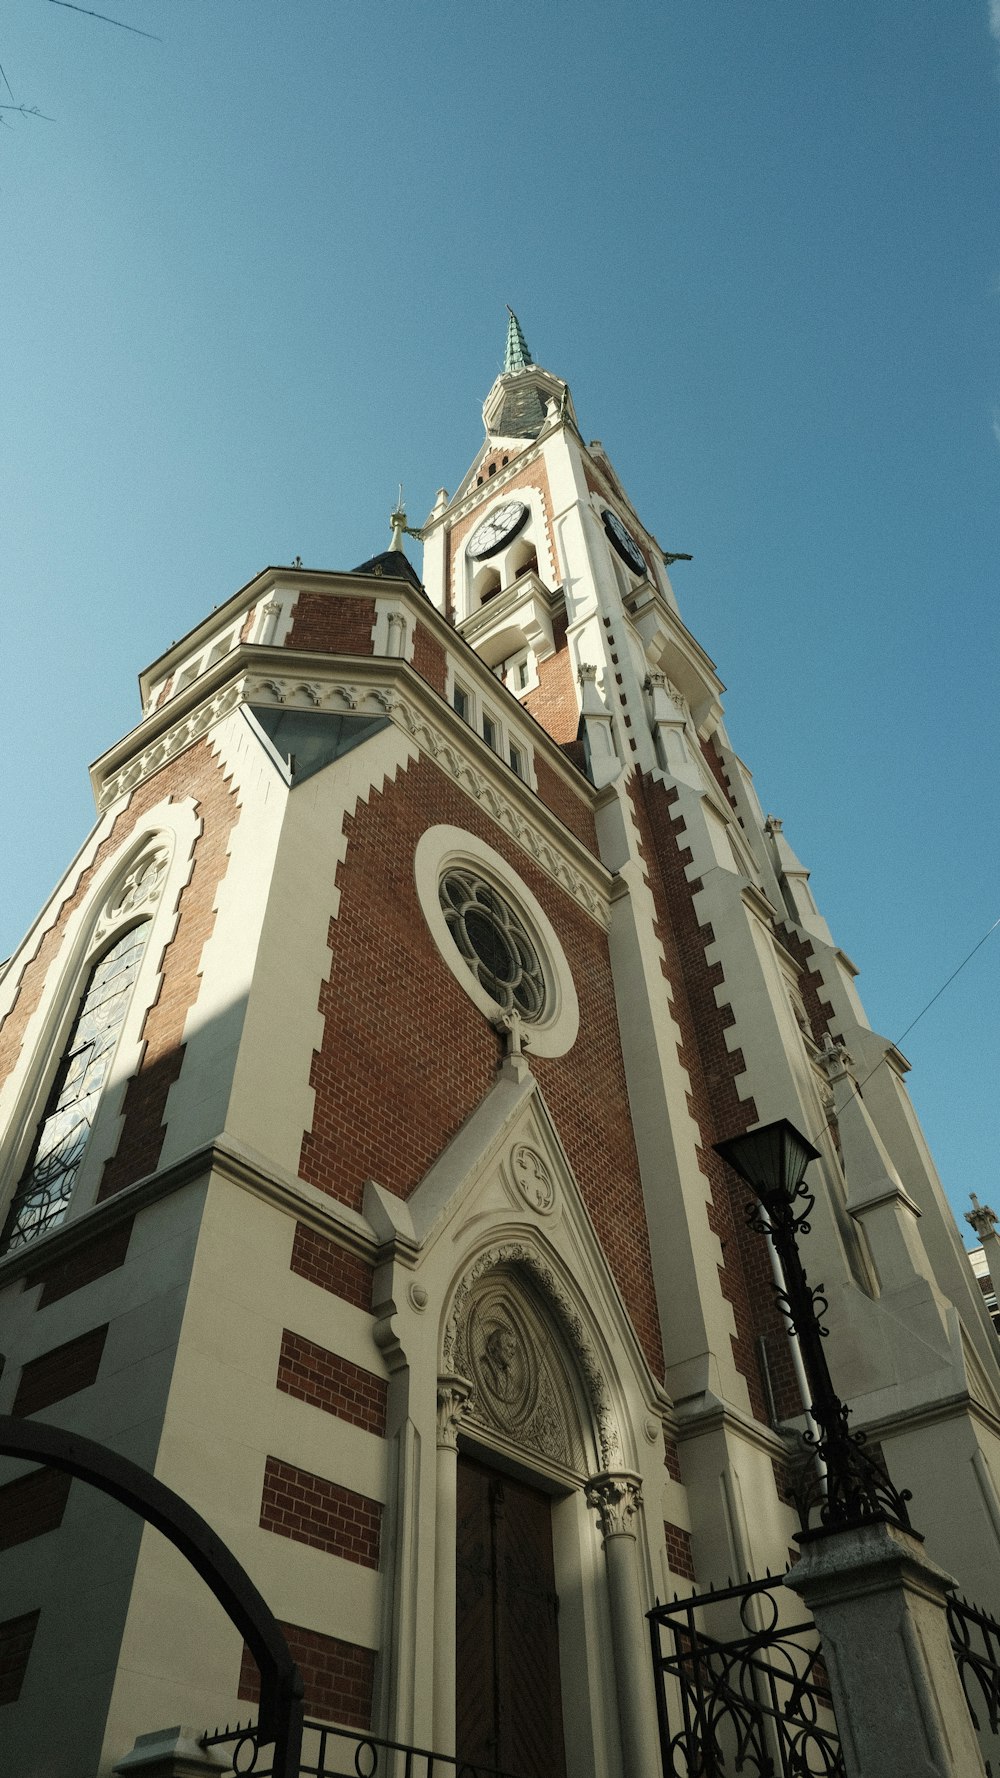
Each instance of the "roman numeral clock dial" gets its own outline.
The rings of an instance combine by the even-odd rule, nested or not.
[[[493,510],[473,532],[467,544],[467,555],[474,560],[484,560],[495,554],[519,532],[528,517],[528,507],[519,500],[509,500]]]

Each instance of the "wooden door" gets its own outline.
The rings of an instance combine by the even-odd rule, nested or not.
[[[458,1464],[456,1694],[456,1743],[459,1760],[533,1778],[565,1778],[557,1619],[549,1495],[460,1454]]]

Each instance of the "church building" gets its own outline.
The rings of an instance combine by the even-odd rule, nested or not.
[[[808,1175],[817,1202],[801,1252],[811,1282],[824,1285],[834,1385],[881,1454],[933,1559],[983,1599],[1000,1600],[1000,1374],[997,1338],[908,1098],[905,1057],[867,1024],[850,962],[815,904],[806,870],[728,738],[718,669],[682,619],[664,553],[598,441],[585,442],[567,383],[536,364],[512,314],[503,369],[484,402],[485,438],[454,494],[441,489],[422,529],[422,575],[404,554],[405,514],[394,514],[391,547],[352,571],[267,567],[140,674],[141,720],[91,768],[98,820],[0,980],[0,1413],[43,1420],[111,1446],[184,1496],[235,1553],[281,1622],[305,1679],[307,1717],[530,1778],[657,1778],[661,1762],[645,1614],[659,1597],[789,1566],[806,1391],[798,1350],[775,1304],[776,1260],[745,1214],[747,1191],[713,1146],[770,1120],[789,1119],[820,1152]],[[0,1768],[22,1778],[106,1778],[140,1735],[180,1722],[205,1730],[255,1716],[257,1667],[209,1590],[160,1534],[81,1481],[11,1458],[0,1464]]]

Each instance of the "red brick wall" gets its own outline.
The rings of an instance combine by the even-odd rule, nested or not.
[[[343,593],[313,590],[300,592],[293,609],[291,626],[283,644],[286,648],[335,653],[371,655],[375,612],[375,598],[353,597]]]
[[[252,605],[247,612],[239,634],[239,639],[240,643],[245,643],[248,639],[252,630],[257,613],[257,605]]]
[[[36,1611],[0,1623],[0,1705],[16,1702],[20,1694],[40,1613]]]
[[[570,653],[566,640],[566,621],[563,617],[555,628],[556,653],[537,663],[538,685],[520,700],[525,708],[559,744],[575,742],[579,725],[579,703]]]
[[[735,809],[736,805],[724,763],[713,738],[701,740],[701,750],[708,766],[731,806]]]
[[[440,696],[444,697],[446,681],[446,656],[444,648],[436,639],[426,625],[416,622],[412,666]]]
[[[386,1382],[345,1358],[287,1329],[282,1337],[276,1386],[284,1392],[380,1436],[385,1435],[387,1392]]]
[[[665,1465],[668,1474],[674,1481],[681,1482],[682,1478],[678,1447],[676,1441],[666,1437],[664,1441],[665,1457]]]
[[[811,941],[802,939],[790,924],[781,924],[778,929],[778,936],[785,949],[789,951],[800,967],[799,988],[814,1041],[822,1048],[827,1036],[843,1036],[832,1029],[833,1011],[831,1004],[820,996],[826,992],[821,973],[810,966],[815,950]]]
[[[786,1333],[774,1304],[771,1271],[766,1241],[746,1229],[744,1215],[746,1192],[711,1148],[714,1142],[742,1132],[758,1121],[754,1100],[741,1100],[736,1081],[746,1071],[742,1052],[728,1050],[725,1034],[735,1019],[730,1006],[716,1002],[716,990],[725,982],[721,963],[708,964],[705,950],[715,941],[711,926],[699,927],[693,901],[701,886],[700,879],[689,884],[684,873],[691,860],[681,824],[675,822],[670,809],[677,795],[657,780],[635,778],[630,787],[664,955],[664,972],[670,985],[674,1016],[683,1036],[677,1053],[690,1081],[689,1105],[700,1133],[699,1164],[710,1186],[707,1219],[722,1245],[721,1289],[732,1308],[737,1331],[733,1339],[734,1361],[746,1381],[754,1415],[766,1424],[770,1416],[757,1348],[758,1335],[764,1337],[779,1410],[800,1411],[800,1401]]]
[[[215,924],[214,906],[219,884],[226,871],[231,833],[240,812],[236,792],[228,788],[218,763],[206,744],[190,750],[168,771],[185,795],[195,797],[204,828],[195,845],[193,871],[179,898],[176,933],[164,950],[159,995],[144,1019],[142,1034],[144,1049],[139,1067],[125,1091],[123,1123],[116,1152],[106,1163],[97,1200],[110,1197],[157,1167],[166,1131],[165,1110],[168,1091],[180,1073],[185,1051],[182,1029],[199,990],[202,952]],[[168,780],[166,771],[152,781]]]
[[[61,1525],[71,1483],[70,1475],[49,1468],[41,1468],[0,1487],[0,1550],[5,1550],[35,1538]]]
[[[382,1508],[378,1502],[269,1455],[266,1464],[259,1526],[275,1533],[373,1569],[378,1569]]]
[[[371,1311],[373,1276],[373,1268],[360,1258],[302,1223],[296,1223],[290,1265],[291,1270],[333,1294],[367,1311]]]
[[[24,1364],[11,1413],[24,1418],[89,1386],[96,1380],[108,1329],[106,1323]]]
[[[304,1703],[307,1716],[349,1727],[369,1729],[371,1725],[375,1651],[283,1621],[281,1627],[304,1680]],[[259,1673],[249,1649],[244,1646],[238,1694],[241,1699],[260,1702]]]
[[[577,797],[557,772],[537,750],[534,758],[538,797],[563,823],[594,855],[598,855],[595,818],[589,805]]]
[[[496,1079],[500,1041],[445,965],[423,919],[414,884],[413,855],[420,834],[433,822],[450,822],[471,832],[505,855],[546,911],[563,943],[580,999],[580,1035],[567,1057],[532,1061],[611,1265],[653,1370],[662,1376],[662,1356],[640,1179],[630,1118],[606,935],[427,759],[420,759],[368,798],[345,824],[347,851],[336,877],[341,896],[339,916],[329,924],[330,974],[318,991],[325,1032],[309,1076],[315,1093],[313,1126],[303,1138],[299,1174],[334,1197],[360,1210],[364,1183],[369,1176],[405,1198]]]
[[[672,1573],[692,1581],[696,1579],[690,1535],[685,1529],[664,1520],[664,1530],[669,1566]]]
[[[134,1219],[130,1219],[78,1247],[66,1258],[36,1269],[25,1277],[25,1288],[43,1285],[36,1307],[42,1309],[120,1267],[125,1261],[132,1231]]]

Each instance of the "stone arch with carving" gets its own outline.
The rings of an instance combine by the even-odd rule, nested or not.
[[[575,1380],[590,1425],[579,1430],[590,1433],[601,1470],[621,1469],[626,1456],[621,1422],[585,1305],[550,1259],[525,1239],[501,1240],[480,1251],[464,1269],[453,1292],[445,1318],[442,1343],[442,1374],[460,1374],[482,1389],[484,1361],[469,1354],[468,1325],[470,1312],[493,1274],[499,1283],[506,1277],[526,1285],[525,1300],[529,1321],[533,1318],[530,1303],[533,1294],[560,1337],[561,1352],[546,1365],[551,1386],[560,1372]],[[511,1373],[510,1390],[524,1390],[518,1376],[517,1331],[511,1326],[514,1344],[505,1356],[501,1345],[491,1365],[507,1366]],[[485,1426],[510,1434],[494,1388],[479,1418]],[[525,1447],[556,1458],[575,1469],[583,1451],[573,1461],[572,1428],[567,1426],[567,1450],[563,1457],[539,1444],[537,1421],[535,1439]],[[565,1412],[568,1402],[547,1404]],[[494,1317],[498,1333],[502,1328],[502,1318]],[[487,1376],[492,1362],[487,1355],[485,1362]],[[544,1382],[536,1394],[544,1397]],[[479,1370],[479,1379],[469,1373]]]

